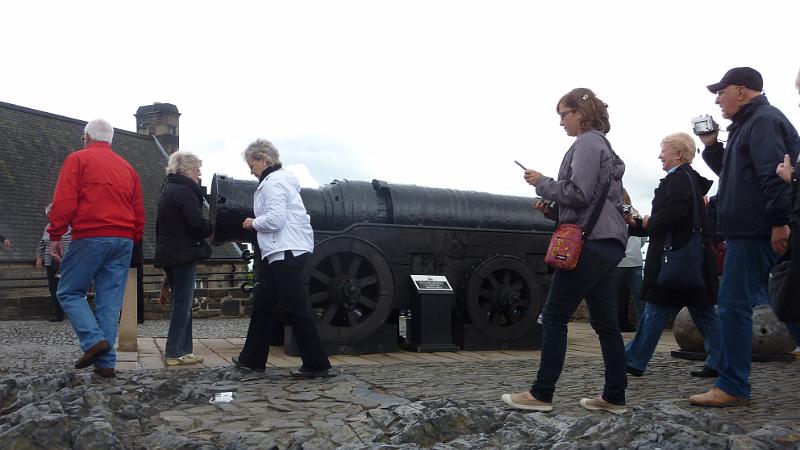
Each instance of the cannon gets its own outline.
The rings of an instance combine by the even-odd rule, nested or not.
[[[409,308],[414,291],[409,275],[444,275],[453,287],[455,297],[454,318],[454,339],[463,349],[535,348],[540,342],[541,330],[536,320],[543,304],[550,274],[543,260],[555,224],[532,207],[532,198],[372,181],[336,180],[317,189],[303,188],[301,194],[314,230],[315,249],[304,270],[304,280],[310,305],[316,314],[320,336],[337,353],[387,351],[383,345],[376,347],[365,343],[388,334],[397,327],[399,311]],[[252,217],[252,199],[258,182],[238,180],[215,173],[209,194],[210,217],[215,226],[214,242],[255,242],[255,234],[242,229],[241,224],[245,217]]]

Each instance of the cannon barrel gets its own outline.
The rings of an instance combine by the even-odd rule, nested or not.
[[[371,181],[335,180],[330,183],[315,189],[302,187],[301,195],[315,230],[340,230],[357,223],[369,223],[529,231],[552,231],[553,223],[532,207],[533,198],[492,194],[480,192],[397,184],[378,180]],[[259,182],[233,179],[225,175],[214,174],[209,198],[211,222],[215,224],[214,242],[218,244],[226,241],[254,242],[255,232],[243,230],[241,223],[247,217],[252,217],[253,194]]]

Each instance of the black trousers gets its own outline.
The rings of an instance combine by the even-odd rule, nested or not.
[[[58,272],[58,266],[55,262],[54,264],[45,266],[46,270],[49,291],[50,293],[52,308],[52,315],[61,319],[65,318],[65,314],[57,298],[57,291],[59,278],[56,276]]]
[[[253,309],[245,343],[239,357],[241,363],[253,369],[264,369],[268,358],[270,339],[282,324],[291,326],[302,362],[302,369],[310,371],[320,371],[332,367],[322,347],[312,311],[305,297],[302,275],[303,266],[310,255],[308,253],[295,257],[291,251],[286,251],[284,260],[268,264],[267,260],[256,260],[254,267],[259,283],[253,291]]]
[[[144,298],[143,275],[143,264],[135,264],[130,267],[137,269],[137,323],[142,324],[144,321]]]

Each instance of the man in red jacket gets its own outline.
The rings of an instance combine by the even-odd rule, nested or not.
[[[64,162],[59,175],[49,216],[50,252],[56,261],[61,261],[62,272],[57,292],[58,299],[75,330],[84,354],[75,364],[76,370],[94,364],[94,371],[103,377],[113,377],[115,373],[116,354],[114,348],[133,243],[142,239],[145,218],[139,176],[129,163],[114,152],[110,145],[114,132],[113,128],[106,120],[98,119],[87,124],[84,131],[84,148],[69,155]],[[96,312],[91,310],[85,299],[89,287],[94,279]],[[72,243],[65,255],[61,239],[69,225],[72,230]]]

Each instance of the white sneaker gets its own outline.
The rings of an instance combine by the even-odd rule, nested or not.
[[[625,405],[618,405],[607,402],[601,397],[600,396],[591,399],[587,398],[582,398],[579,404],[588,410],[593,411],[605,411],[616,414],[622,414],[628,411]]]
[[[190,353],[177,358],[166,358],[165,361],[167,366],[182,365],[187,365],[201,363],[204,359],[201,357],[197,356],[192,353]]]
[[[527,392],[519,392],[521,393],[503,394],[501,396],[501,400],[513,407],[519,409],[533,411],[548,412],[553,410],[553,405],[550,403],[544,402],[534,398],[530,399]]]

